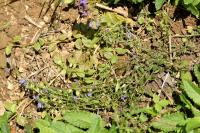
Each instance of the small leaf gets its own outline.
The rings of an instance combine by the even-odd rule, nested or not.
[[[196,77],[198,81],[199,84],[200,82],[200,65],[195,65],[194,68],[194,74]]]
[[[74,1],[75,0],[62,0],[64,4],[72,4]]]
[[[26,118],[22,116],[17,116],[16,120],[17,124],[23,127],[24,127],[27,122]]]
[[[91,84],[95,82],[94,78],[86,77],[85,79],[84,77],[84,82],[88,84]]]
[[[111,52],[104,52],[104,57],[107,59],[111,59],[113,55],[113,53]]]
[[[200,127],[200,117],[196,117],[192,118],[187,121],[186,128],[186,132],[189,132]]]
[[[184,80],[192,81],[192,76],[190,72],[181,72],[181,79]]]
[[[25,133],[33,133],[33,130],[31,124],[26,124],[25,127],[24,131],[25,129]]]
[[[16,36],[14,37],[12,42],[15,43],[19,43],[21,41],[22,37],[20,36]]]
[[[184,4],[189,5],[187,4],[191,4],[194,0],[184,0]]]
[[[57,42],[53,42],[49,44],[48,52],[49,51],[50,52],[54,51],[57,47]]]
[[[177,130],[179,127],[177,126],[185,121],[184,119],[184,115],[183,114],[178,112],[179,113],[168,114],[164,116],[155,122],[152,123],[152,126],[157,129],[159,129],[165,132],[168,132]]]
[[[5,112],[3,116],[0,117],[0,129],[1,133],[10,133],[10,129],[8,125],[8,120],[10,116],[10,113],[9,112]]]
[[[191,81],[183,80],[182,79],[183,87],[183,88],[189,98],[193,100],[197,105],[200,105],[200,97],[199,99],[200,95],[200,88],[195,84]]]
[[[63,65],[63,61],[62,56],[58,53],[57,53],[53,56],[53,60],[55,64],[62,66]]]
[[[180,98],[182,102],[186,104],[186,108],[190,109],[192,112],[194,116],[200,116],[200,110],[199,110],[195,107],[194,107],[190,101],[182,94],[181,96],[180,94]]]
[[[14,103],[9,102],[5,102],[4,106],[6,109],[7,110],[12,111],[10,112],[15,113],[17,110],[17,105]]]
[[[155,0],[155,4],[156,10],[162,9],[161,8],[163,5],[165,1],[166,0]]]
[[[6,46],[5,50],[5,54],[8,56],[11,54],[13,45],[14,44],[10,43]]]
[[[38,42],[36,42],[33,46],[35,50],[35,51],[39,51],[41,48],[41,44]]]
[[[117,62],[118,58],[118,57],[119,56],[113,55],[110,60],[111,60],[112,65],[113,64]]]
[[[100,119],[100,125],[104,125],[104,122],[102,121],[98,115],[91,113],[83,111],[78,111],[80,112],[67,112],[65,113],[63,119],[64,117],[64,121],[65,120],[71,124],[77,127],[78,127],[86,129],[91,127],[93,123],[96,119]]]
[[[119,48],[114,49],[116,50],[117,54],[122,55],[123,55],[128,51],[126,50],[127,49]]]
[[[37,127],[40,131],[40,133],[59,133],[55,131],[55,130],[50,127],[50,122],[46,120],[39,119],[39,121],[38,119],[35,123],[36,129]]]
[[[100,121],[101,123],[100,119],[95,119],[93,122],[92,126],[91,126],[87,132],[88,133],[106,133],[106,128],[105,130],[103,125],[101,125]]]

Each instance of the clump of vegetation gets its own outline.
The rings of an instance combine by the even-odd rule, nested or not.
[[[6,103],[6,111],[0,118],[0,132],[10,133],[8,122],[15,117],[17,124],[25,128],[28,133],[36,132],[45,133],[49,132],[56,133],[74,133],[78,132],[96,133],[135,132],[194,132],[199,130],[199,109],[200,103],[199,98],[200,69],[199,65],[195,65],[193,72],[188,72],[189,63],[176,58],[176,54],[181,57],[186,54],[195,53],[196,49],[191,46],[185,45],[181,46],[181,51],[176,50],[177,46],[169,46],[171,34],[169,18],[164,11],[157,14],[162,21],[156,23],[154,19],[147,12],[139,14],[137,22],[112,12],[107,12],[99,14],[85,23],[77,23],[73,25],[71,32],[65,33],[61,33],[57,36],[53,38],[43,37],[39,38],[33,45],[23,48],[25,55],[43,57],[45,52],[49,58],[48,62],[50,66],[46,73],[45,67],[27,77],[27,75],[24,76],[17,66],[13,71],[15,78],[19,80],[20,87],[27,97],[31,98],[36,106],[38,112],[42,112],[42,116],[33,122],[30,122],[28,118],[17,112],[17,104]],[[199,13],[198,6],[200,2],[182,1],[178,0],[176,4],[182,3],[189,10],[198,17]],[[13,46],[20,43],[21,38],[17,36],[11,44],[6,47],[5,52],[9,59],[12,54]],[[81,17],[87,17],[87,1],[81,1]],[[168,88],[178,87],[182,88],[183,94],[176,90],[171,90],[169,97],[163,89],[167,83]],[[158,11],[165,2],[164,0],[155,0],[155,6]],[[136,5],[146,1],[142,0],[128,0]],[[198,30],[188,29],[188,33],[195,34],[199,33]],[[64,0],[64,4],[73,4],[74,0]],[[34,65],[38,68],[38,62],[31,64],[30,70]],[[54,71],[57,74],[51,77],[50,70]],[[110,1],[117,5],[120,0]],[[182,42],[187,42],[187,37],[184,37]],[[174,92],[181,96],[171,96]],[[155,83],[160,90],[155,90]],[[182,71],[180,80],[178,73]],[[162,74],[167,75],[163,80]],[[24,56],[23,60],[30,60]],[[177,82],[173,81],[175,78]],[[173,100],[177,98],[180,100]],[[45,78],[41,77],[45,75]]]

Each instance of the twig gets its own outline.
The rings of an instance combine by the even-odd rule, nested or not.
[[[158,95],[160,96],[160,95],[162,91],[164,95],[169,99],[170,103],[173,103],[173,101],[171,97],[165,92],[156,80],[154,80],[156,84],[157,84],[160,89],[160,91]]]
[[[24,105],[22,109],[20,115],[19,113],[20,117],[23,113],[25,109],[26,108],[35,100],[33,99],[31,100],[26,104]]]
[[[100,46],[101,45],[98,45],[93,53],[93,55],[95,55]]]
[[[31,17],[27,15],[26,14],[24,18],[29,22],[35,26],[39,28],[42,28],[43,26],[38,24],[34,21],[33,21]]]
[[[174,38],[178,38],[191,37],[196,37],[200,36],[200,34],[195,34],[193,35],[174,35],[170,37]]]
[[[169,38],[169,51],[170,61],[172,64],[172,37],[170,33]]]
[[[37,71],[32,73],[32,74],[28,76],[28,79],[37,74],[38,74],[45,69],[49,67],[50,66],[47,66]]]
[[[51,81],[49,84],[50,87],[52,83],[59,77],[61,77],[59,76],[63,73],[61,72],[52,80]]]
[[[32,44],[36,42],[40,36],[41,34],[41,29],[40,29],[34,34],[33,38],[32,38],[30,43]]]
[[[125,17],[128,17],[128,14],[124,13],[126,12],[121,11],[118,9],[117,8],[113,9],[104,5],[97,3],[96,2],[96,7],[106,10],[117,13]]]
[[[166,82],[169,76],[169,72],[168,72],[165,77],[165,78],[161,87],[161,89],[163,89]]]

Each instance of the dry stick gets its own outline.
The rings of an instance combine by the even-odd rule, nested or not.
[[[49,84],[50,87],[52,83],[59,77],[61,77],[59,76],[63,73],[61,72],[53,79],[52,80]]]
[[[17,111],[22,105],[23,104],[25,103],[25,104],[22,109],[21,114],[20,112],[20,117],[24,111],[24,109],[28,107],[34,100],[33,98],[30,102],[29,100],[29,103],[28,100],[28,98],[27,98],[23,100],[17,108]],[[14,119],[18,114],[17,112],[16,114],[12,116],[9,120],[10,121]],[[27,103],[26,105],[27,101],[28,103],[28,104]]]
[[[40,28],[39,30],[36,30],[38,31],[34,34],[33,38],[32,38],[30,43],[32,44],[36,42],[40,36],[42,31]]]
[[[200,34],[195,34],[193,35],[175,35],[170,37],[174,38],[178,38],[191,37],[196,37],[200,36]]]
[[[31,17],[27,15],[25,15],[24,19],[25,19],[29,22],[35,26],[39,28],[42,28],[42,26],[38,24],[34,21],[33,21]]]
[[[172,64],[172,37],[170,33],[169,38],[169,51],[170,61]]]
[[[35,72],[33,72],[29,77],[28,75],[28,79],[37,74],[38,74],[45,69],[49,67],[50,66],[47,66],[43,68]]]
[[[113,12],[115,12],[125,17],[128,17],[126,13],[125,15],[125,13],[120,11],[116,9],[113,9],[104,5],[97,3],[96,2],[96,7],[106,10]]]
[[[33,99],[31,100],[26,104],[24,105],[21,111],[20,116],[22,115],[25,109],[26,108],[35,100]]]

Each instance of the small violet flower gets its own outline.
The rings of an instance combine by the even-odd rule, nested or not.
[[[37,101],[39,100],[39,95],[33,95],[33,99]]]
[[[39,102],[37,104],[37,108],[40,109],[44,108],[44,107],[43,103]]]
[[[27,82],[27,80],[21,79],[20,78],[19,83],[21,86],[25,86],[25,85]]]
[[[92,97],[92,93],[90,92],[88,93],[87,94],[88,97]]]
[[[80,6],[87,6],[87,2],[88,4],[87,0],[80,0]]]
[[[90,21],[89,23],[89,27],[93,29],[98,29],[100,25],[99,21],[98,20],[96,21]]]
[[[87,2],[88,4],[87,0],[80,0],[79,6],[79,10],[81,17],[84,17],[88,15],[87,10]]]
[[[127,99],[127,96],[126,95],[122,95],[121,98],[123,101],[124,103]]]

